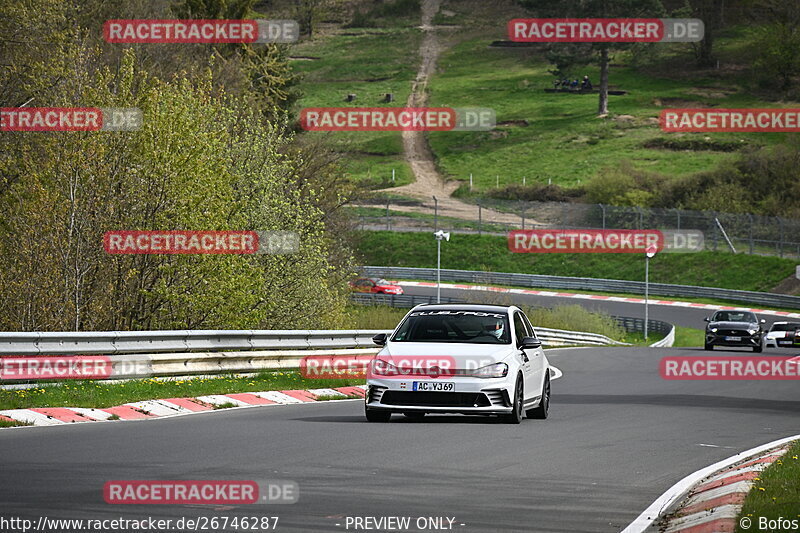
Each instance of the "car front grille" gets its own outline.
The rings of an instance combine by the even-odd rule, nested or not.
[[[750,336],[749,332],[745,330],[727,329],[719,329],[716,334],[722,336],[739,336],[746,337]]]
[[[387,390],[382,394],[381,403],[389,405],[423,406],[438,407],[462,407],[466,408],[475,407],[485,407],[493,405],[484,393],[448,392],[404,391]]]

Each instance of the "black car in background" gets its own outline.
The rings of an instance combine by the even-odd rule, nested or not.
[[[765,322],[762,318],[760,321],[754,313],[747,311],[722,310],[714,313],[712,317],[704,319],[708,323],[706,327],[704,350],[713,350],[715,346],[738,347],[750,347],[757,353],[762,352],[763,348],[762,338],[764,334],[762,326]]]

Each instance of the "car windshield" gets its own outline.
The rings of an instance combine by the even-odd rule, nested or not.
[[[389,285],[391,284],[387,281],[383,279],[379,278],[372,278],[372,281],[377,285]]]
[[[510,344],[510,338],[508,317],[507,313],[500,313],[464,310],[438,310],[434,311],[416,311],[411,313],[401,325],[397,332],[391,340],[395,342],[438,342],[461,343],[490,344]]]
[[[770,331],[793,331],[800,328],[800,323],[776,323],[771,327]]]
[[[718,311],[713,317],[712,321],[744,322],[755,323],[757,320],[754,314],[749,312],[729,311]]]

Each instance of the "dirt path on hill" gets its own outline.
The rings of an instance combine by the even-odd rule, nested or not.
[[[477,218],[478,207],[450,197],[460,184],[455,181],[446,182],[436,169],[434,157],[424,132],[416,131],[403,131],[402,136],[405,159],[409,163],[416,181],[410,184],[399,187],[383,189],[383,191],[416,198],[423,202],[423,206],[391,206],[394,211],[415,212],[432,214],[434,206],[433,195],[438,199],[439,216],[473,220]],[[428,101],[427,87],[430,77],[434,74],[438,58],[442,50],[437,34],[437,29],[433,24],[433,19],[440,8],[441,0],[423,0],[421,8],[422,12],[422,23],[421,27],[425,34],[420,47],[421,62],[407,102],[407,107],[425,107]],[[483,220],[508,224],[520,224],[519,216],[483,208]]]

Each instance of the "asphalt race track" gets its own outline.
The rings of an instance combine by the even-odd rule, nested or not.
[[[401,516],[418,517],[455,517],[456,532],[512,531],[577,532],[621,530],[666,489],[687,474],[741,451],[779,438],[800,433],[800,399],[796,381],[666,381],[659,378],[658,361],[665,355],[703,355],[703,349],[576,348],[547,351],[552,363],[563,371],[563,378],[554,381],[551,417],[546,421],[526,420],[519,426],[501,424],[490,418],[432,415],[417,423],[396,415],[389,424],[365,423],[361,401],[324,402],[313,404],[246,408],[139,422],[97,423],[0,431],[0,494],[5,516],[95,519],[200,516],[280,516],[278,531],[345,531],[345,516]],[[300,484],[300,501],[293,505],[255,505],[231,507],[108,505],[102,496],[104,482],[121,479],[183,479],[294,480]],[[769,350],[769,355],[797,355],[796,350]]]
[[[644,317],[644,305],[637,303],[579,299],[551,296],[515,294],[490,293],[459,289],[441,289],[441,297],[447,297],[458,298],[468,302],[483,302],[487,296],[493,302],[509,304],[523,304],[533,306],[579,305],[591,310],[599,310],[615,316]],[[704,318],[712,315],[714,311],[706,309],[698,309],[650,304],[649,309],[649,315],[651,319],[661,320],[679,326],[701,329],[705,328]],[[436,287],[426,287],[404,286],[404,293],[411,295],[436,295]],[[766,314],[759,317],[766,320],[766,329],[772,322],[792,320]],[[749,306],[743,303],[732,303],[731,306],[751,307],[758,308],[758,305]],[[659,300],[680,300],[680,298],[654,297]]]

